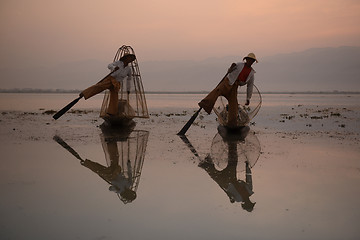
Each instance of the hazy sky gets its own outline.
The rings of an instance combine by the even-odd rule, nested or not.
[[[5,66],[16,64],[44,65],[52,63],[90,59],[111,60],[117,48],[124,44],[133,46],[140,61],[157,60],[181,60],[185,59],[200,60],[210,57],[219,57],[233,55],[243,55],[251,51],[255,52],[258,57],[304,50],[313,47],[334,47],[346,45],[359,46],[360,40],[360,0],[251,0],[247,1],[235,0],[126,0],[18,0],[0,0],[0,51],[0,65]]]

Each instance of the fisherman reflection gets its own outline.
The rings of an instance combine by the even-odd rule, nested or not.
[[[220,126],[219,133],[214,138],[212,145],[212,149],[218,147],[218,143],[220,138],[227,149],[218,149],[218,152],[222,153],[227,152],[227,165],[222,170],[218,170],[215,165],[214,160],[210,154],[206,157],[204,161],[200,162],[199,167],[203,168],[228,196],[231,203],[240,202],[243,209],[249,212],[253,211],[255,203],[250,200],[250,196],[254,194],[253,190],[252,175],[250,163],[251,159],[246,156],[239,156],[238,152],[240,151],[243,155],[247,154],[246,149],[246,142],[245,138],[248,134],[250,128],[246,127],[241,130],[241,134],[231,135],[224,133]],[[238,165],[243,163],[245,166],[245,181],[237,178],[237,173]],[[253,144],[248,144],[248,146],[252,146],[252,151],[256,150]],[[243,162],[239,162],[239,158],[246,160]],[[220,158],[212,152],[215,158]],[[245,149],[238,149],[243,148]]]
[[[56,141],[76,157],[80,160],[81,165],[91,170],[108,183],[110,184],[109,190],[116,193],[122,202],[129,203],[135,200],[137,196],[136,192],[139,182],[143,164],[149,132],[145,131],[128,129],[122,129],[110,128],[105,125],[101,126],[102,133],[100,136],[107,164],[107,167],[97,162],[87,159],[83,159],[68,145],[59,137],[55,135],[54,140]]]
[[[126,170],[122,169],[119,163],[119,155],[117,143],[116,141],[110,141],[103,143],[104,151],[109,155],[110,161],[110,166],[107,167],[100,164],[87,159],[85,161],[81,161],[81,164],[99,175],[99,176],[110,184],[109,190],[121,195],[121,200],[125,203],[132,202],[136,197],[136,192],[131,189],[132,185],[133,185],[132,168],[130,160],[127,160],[127,174],[124,174]]]

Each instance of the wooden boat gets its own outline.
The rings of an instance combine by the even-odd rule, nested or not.
[[[227,105],[228,103],[225,97],[221,96],[218,98],[213,109],[217,116],[217,120],[220,125],[221,126],[230,133],[236,134],[241,132],[244,126],[247,126],[250,122],[258,113],[261,107],[262,102],[262,98],[258,89],[254,84],[253,89],[253,93],[248,106],[243,105],[246,101],[246,87],[239,88],[238,95],[238,104],[239,102],[238,111],[239,109],[238,115],[237,126],[232,128],[227,127],[227,122],[228,114]],[[221,131],[225,131],[222,128]]]
[[[119,91],[119,101],[118,110],[119,110],[117,115],[108,115],[107,110],[109,103],[109,99],[110,95],[109,91],[106,91],[104,97],[100,113],[100,117],[104,119],[108,124],[113,125],[122,125],[127,126],[133,124],[133,118],[149,118],[149,115],[146,102],[141,76],[137,59],[129,64],[132,70],[132,80],[128,86],[125,84],[128,84],[127,81],[123,81],[121,88]],[[118,61],[122,57],[127,54],[132,54],[136,55],[132,47],[124,45],[120,47],[116,53],[113,62]]]

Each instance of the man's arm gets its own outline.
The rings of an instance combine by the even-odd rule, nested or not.
[[[254,79],[254,75],[252,75],[249,80],[247,84],[247,97],[245,105],[249,105],[250,104],[250,100],[252,96],[253,91]]]
[[[127,74],[127,93],[130,94],[131,87],[131,83],[133,79],[132,72],[131,68],[129,68],[129,70]]]

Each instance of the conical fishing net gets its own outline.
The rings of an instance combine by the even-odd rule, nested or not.
[[[127,81],[125,80],[121,82],[121,87],[119,91],[119,95],[118,116],[114,116],[120,119],[131,119],[136,117],[141,118],[147,118],[149,117],[141,76],[137,59],[129,64],[132,70],[132,81]],[[135,53],[132,47],[123,45],[121,48],[119,48],[114,58],[113,62],[120,60],[120,58],[127,54],[135,54]],[[107,109],[109,105],[110,95],[108,89],[105,93],[102,106],[101,108],[100,117],[106,118]]]
[[[227,165],[229,161],[238,161],[237,168],[237,172],[245,171],[246,162],[248,162],[251,168],[255,165],[260,155],[261,148],[260,143],[257,137],[254,132],[250,131],[246,137],[243,141],[226,141],[218,132],[213,139],[211,147],[211,157],[216,167],[219,171],[224,169]]]
[[[113,160],[120,166],[121,170],[121,174],[126,181],[132,185],[130,189],[134,192],[136,192],[138,187],[143,166],[146,149],[149,133],[148,131],[136,130],[129,132],[117,132],[112,129],[108,131],[103,131],[100,136],[107,164],[109,165],[114,164]],[[118,194],[119,198],[125,203],[130,202]]]

